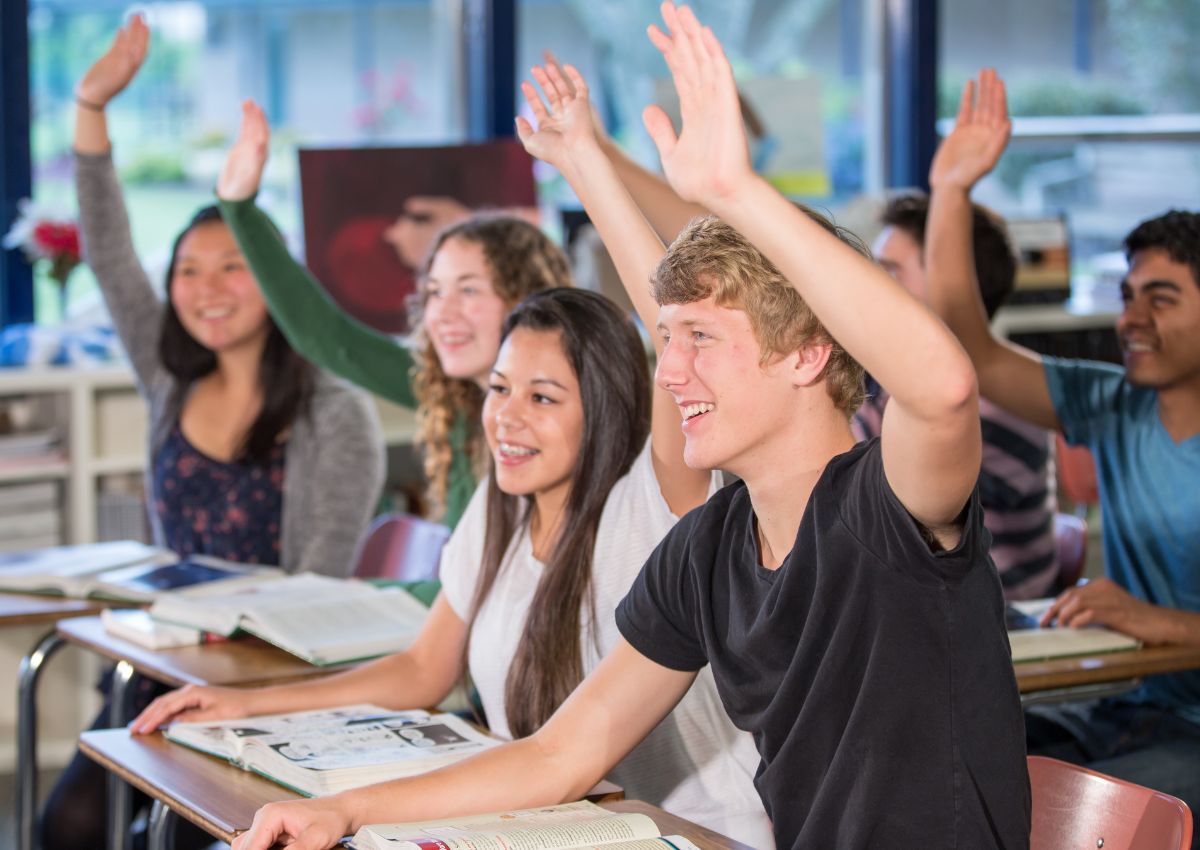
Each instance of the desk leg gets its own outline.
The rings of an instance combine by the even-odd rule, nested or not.
[[[51,656],[65,643],[54,631],[42,638],[32,651],[21,660],[18,678],[17,765],[15,810],[16,850],[34,850],[34,827],[36,819],[37,791],[37,762],[36,757],[37,731],[36,688],[42,668]]]
[[[109,850],[129,850],[129,826],[131,815],[130,786],[118,777],[115,772],[110,772],[107,779]],[[123,727],[132,719],[128,717],[131,698],[129,686],[135,670],[127,661],[119,661],[113,672],[110,694],[111,704],[108,724],[113,728]]]
[[[147,842],[147,850],[174,850],[175,820],[174,813],[165,805],[161,801],[155,800],[152,806],[149,819]]]

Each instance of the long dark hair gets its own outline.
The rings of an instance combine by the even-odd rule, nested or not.
[[[281,433],[290,427],[297,418],[308,413],[315,381],[315,371],[311,364],[296,353],[268,314],[269,331],[259,366],[258,381],[263,393],[262,408],[239,447],[238,457],[260,462],[267,460]],[[159,338],[159,356],[166,370],[184,386],[213,372],[218,365],[215,353],[195,339],[183,326],[170,297],[180,246],[185,237],[197,227],[212,223],[224,223],[219,208],[211,205],[200,209],[175,240],[166,274],[166,296]]]
[[[560,333],[563,349],[579,382],[583,411],[583,433],[560,528],[535,592],[506,682],[505,703],[511,733],[518,738],[532,734],[544,723],[583,678],[582,661],[581,612],[585,602],[590,607],[593,638],[596,632],[592,563],[600,517],[613,485],[627,473],[644,445],[650,430],[651,393],[648,364],[642,342],[631,320],[603,296],[585,290],[557,288],[527,297],[506,319],[501,333],[504,340],[517,328]],[[472,621],[494,586],[514,536],[527,530],[533,506],[533,497],[516,498],[501,491],[492,476],[489,482],[483,562],[472,605]]]

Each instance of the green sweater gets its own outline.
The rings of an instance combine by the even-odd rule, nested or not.
[[[314,364],[399,405],[414,409],[418,406],[411,382],[416,360],[403,342],[370,328],[343,312],[313,277],[291,255],[269,218],[257,207],[253,199],[233,202],[218,201],[223,216],[236,238],[256,278],[271,315],[295,350]],[[445,522],[452,528],[458,523],[474,491],[476,482],[467,445],[468,423],[464,413],[458,412],[449,435],[452,454],[447,486]]]

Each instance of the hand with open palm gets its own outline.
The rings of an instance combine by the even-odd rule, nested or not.
[[[243,115],[239,134],[228,154],[217,183],[217,196],[224,200],[237,201],[252,197],[257,193],[268,156],[268,144],[270,136],[270,128],[263,110],[251,100],[245,100],[242,105]]]
[[[601,150],[594,125],[587,84],[577,70],[569,64],[560,68],[556,63],[548,62],[543,66],[533,67],[532,73],[542,92],[541,96],[531,82],[523,81],[521,88],[537,122],[536,130],[524,116],[516,119],[517,133],[527,152],[564,172],[569,169],[573,157],[584,151]]]
[[[149,42],[149,29],[141,15],[134,15],[126,25],[119,28],[111,46],[88,70],[80,81],[76,90],[76,96],[88,106],[102,109],[114,97],[127,87],[145,61]]]
[[[648,106],[644,112],[643,120],[659,152],[667,179],[681,198],[713,208],[724,198],[733,194],[754,177],[732,70],[720,44],[709,28],[702,26],[690,8],[667,2],[662,4],[662,13],[669,35],[652,24],[648,30],[649,38],[663,54],[671,73],[679,98],[683,129],[677,135],[666,113],[659,106]]]
[[[939,145],[931,166],[929,177],[931,188],[957,188],[969,192],[975,183],[994,168],[1005,148],[1011,133],[1011,122],[1009,118],[1004,84],[993,69],[984,69],[980,74],[978,85],[973,81],[968,81],[964,88],[954,129]]]

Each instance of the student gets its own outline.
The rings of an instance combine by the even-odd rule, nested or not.
[[[707,664],[733,722],[754,733],[762,760],[756,780],[780,848],[953,847],[1028,847],[1030,820],[1022,722],[1004,626],[999,582],[985,550],[981,513],[972,491],[978,475],[980,446],[975,379],[968,360],[942,323],[822,220],[798,210],[751,172],[731,71],[716,39],[684,8],[663,5],[670,36],[650,30],[676,80],[684,123],[678,139],[662,111],[650,109],[646,119],[674,190],[725,219],[699,219],[673,242],[652,283],[665,345],[656,380],[678,403],[689,466],[728,469],[742,477],[678,523],[655,551],[616,614],[623,639],[536,734],[441,771],[320,799],[266,805],[234,850],[265,850],[277,840],[301,850],[329,847],[365,823],[429,818],[577,799],[666,714]],[[852,353],[892,392],[881,439],[855,445],[847,420],[861,399],[861,373]],[[551,74],[550,118],[580,117],[579,104]],[[611,167],[595,147],[573,146],[568,169],[602,172]]]
[[[309,571],[345,576],[357,541],[372,514],[384,478],[380,430],[369,400],[302,361],[274,326],[234,240],[215,207],[200,209],[174,243],[167,273],[165,304],[159,301],[135,253],[125,206],[113,164],[105,114],[106,104],[130,83],[145,59],[150,31],[137,15],[117,33],[113,45],[85,74],[78,87],[74,144],[77,187],[85,252],[150,411],[146,488],[154,542],[181,555],[204,554],[246,563],[278,564],[290,572]],[[43,848],[103,845],[105,771],[78,753],[52,792],[42,827]],[[138,678],[133,691],[143,707],[155,693],[154,684]]]
[[[1056,505],[1053,472],[1053,434],[1024,421],[981,398],[980,406],[983,440],[982,466],[978,487],[985,525],[992,537],[990,552],[1008,599],[1042,598],[1053,593],[1058,567],[1054,520]],[[927,195],[908,192],[890,199],[880,219],[884,226],[873,248],[882,267],[918,299],[927,300],[929,258],[925,249],[929,203]],[[1002,219],[988,209],[973,204],[970,233],[975,274],[989,321],[1015,288],[1016,262]],[[888,393],[868,377],[866,400],[852,419],[852,431],[859,440],[878,436]]]
[[[425,449],[425,468],[435,509],[452,529],[457,524],[473,492],[488,455],[478,418],[490,369],[496,356],[503,317],[525,296],[551,287],[571,285],[570,269],[564,253],[533,224],[510,215],[480,214],[440,232],[419,276],[420,293],[411,324],[416,329],[416,354],[402,341],[365,326],[343,312],[303,267],[291,257],[280,235],[254,201],[266,162],[269,128],[262,110],[249,100],[243,104],[243,129],[229,154],[218,188],[221,210],[259,282],[264,299],[289,342],[313,363],[400,405],[418,410],[418,443]]]
[[[1043,621],[1073,627],[1099,623],[1152,644],[1200,644],[1200,501],[1195,483],[1200,476],[1200,214],[1174,211],[1140,224],[1124,240],[1130,268],[1121,288],[1124,308],[1116,326],[1126,367],[1040,356],[992,337],[972,281],[968,233],[971,188],[996,165],[1010,132],[1002,82],[990,71],[979,82],[980,109],[971,108],[972,83],[964,92],[955,131],[940,145],[930,174],[930,302],[959,337],[976,366],[983,393],[1002,409],[1043,427],[1062,430],[1068,443],[1088,445],[1097,462],[1107,576],[1063,592]],[[1058,710],[1036,710],[1027,715],[1030,748],[1091,765],[1100,771],[1176,795],[1196,811],[1200,801],[1200,671],[1150,677],[1133,694]]]

